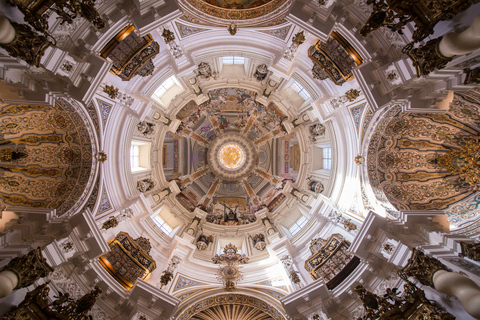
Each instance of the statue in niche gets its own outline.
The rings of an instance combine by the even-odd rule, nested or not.
[[[137,182],[137,188],[139,191],[144,193],[148,191],[153,189],[155,187],[155,183],[153,180],[149,179],[144,179]]]
[[[311,135],[319,137],[325,135],[325,127],[321,124],[317,124],[310,126],[309,130]]]
[[[108,218],[109,219],[105,221],[102,226],[101,229],[108,230],[108,229],[116,227],[119,224],[116,218],[117,217],[112,216]]]
[[[225,204],[223,204],[224,208],[224,220],[225,224],[230,225],[234,225],[238,224],[239,221],[237,215],[238,206],[236,206],[233,210]]]
[[[254,76],[255,77],[257,81],[261,81],[265,79],[268,73],[268,70],[266,65],[264,64],[260,64],[262,65],[257,66]]]
[[[207,236],[203,234],[199,236],[199,237],[196,244],[198,250],[201,251],[205,250],[208,246],[208,244],[212,242],[213,241],[213,237],[211,236]]]
[[[321,182],[312,180],[309,184],[309,188],[311,191],[316,193],[319,194],[324,191],[324,186]]]
[[[257,250],[262,251],[266,248],[266,245],[265,238],[264,234],[256,234],[256,235],[252,237],[254,244],[254,246]]]
[[[155,132],[155,124],[144,121],[137,123],[137,127],[140,133],[147,137],[152,136]]]

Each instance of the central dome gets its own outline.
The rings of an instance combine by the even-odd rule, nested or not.
[[[231,143],[228,143],[222,146],[218,152],[217,156],[220,164],[224,169],[229,170],[234,170],[240,167],[245,163],[246,159],[245,152],[241,145],[235,142]]]
[[[249,176],[256,164],[257,160],[257,152],[255,147],[249,138],[237,131],[229,131],[231,132],[226,132],[212,140],[208,147],[207,154],[207,158],[208,164],[212,173],[223,182],[234,183],[240,182],[240,180]]]

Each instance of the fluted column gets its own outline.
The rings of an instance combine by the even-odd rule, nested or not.
[[[456,55],[463,55],[468,54],[480,48],[480,14],[474,20],[471,26],[462,32],[458,33],[449,33],[444,36],[440,42],[438,46],[438,50],[441,55],[445,57],[452,57]]]

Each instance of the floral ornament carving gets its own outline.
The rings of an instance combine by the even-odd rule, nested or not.
[[[115,216],[111,216],[103,223],[101,229],[107,230],[115,227],[118,226],[118,221]]]
[[[105,152],[101,151],[97,153],[96,157],[98,161],[102,163],[106,161],[107,159],[107,154]]]
[[[355,162],[358,166],[359,165],[363,164],[364,160],[364,157],[360,155],[357,155],[355,158]]]
[[[119,94],[119,89],[114,87],[113,85],[105,85],[103,88],[103,92],[107,94],[111,99],[116,99]]]
[[[38,249],[32,250],[25,255],[19,257],[13,258],[3,270],[13,272],[17,276],[18,280],[17,287],[16,285],[15,289],[27,287],[33,284],[37,280],[46,276],[53,272],[54,269],[50,266],[48,264],[42,254],[40,246]]]
[[[238,28],[237,25],[233,24],[229,25],[227,30],[228,30],[231,35],[234,36],[237,32]]]

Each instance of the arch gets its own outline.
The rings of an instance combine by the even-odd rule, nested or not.
[[[255,319],[265,319],[285,320],[285,318],[279,310],[273,307],[268,303],[258,298],[251,296],[240,294],[228,293],[208,297],[197,302],[191,305],[180,314],[177,319],[180,320],[208,319],[201,316],[210,314],[221,315],[225,312],[226,308],[230,308],[230,311],[238,312],[237,314],[244,313],[256,316]],[[238,318],[224,318],[229,320],[238,319],[246,320],[252,318]],[[238,306],[243,306],[243,308],[239,308]]]

